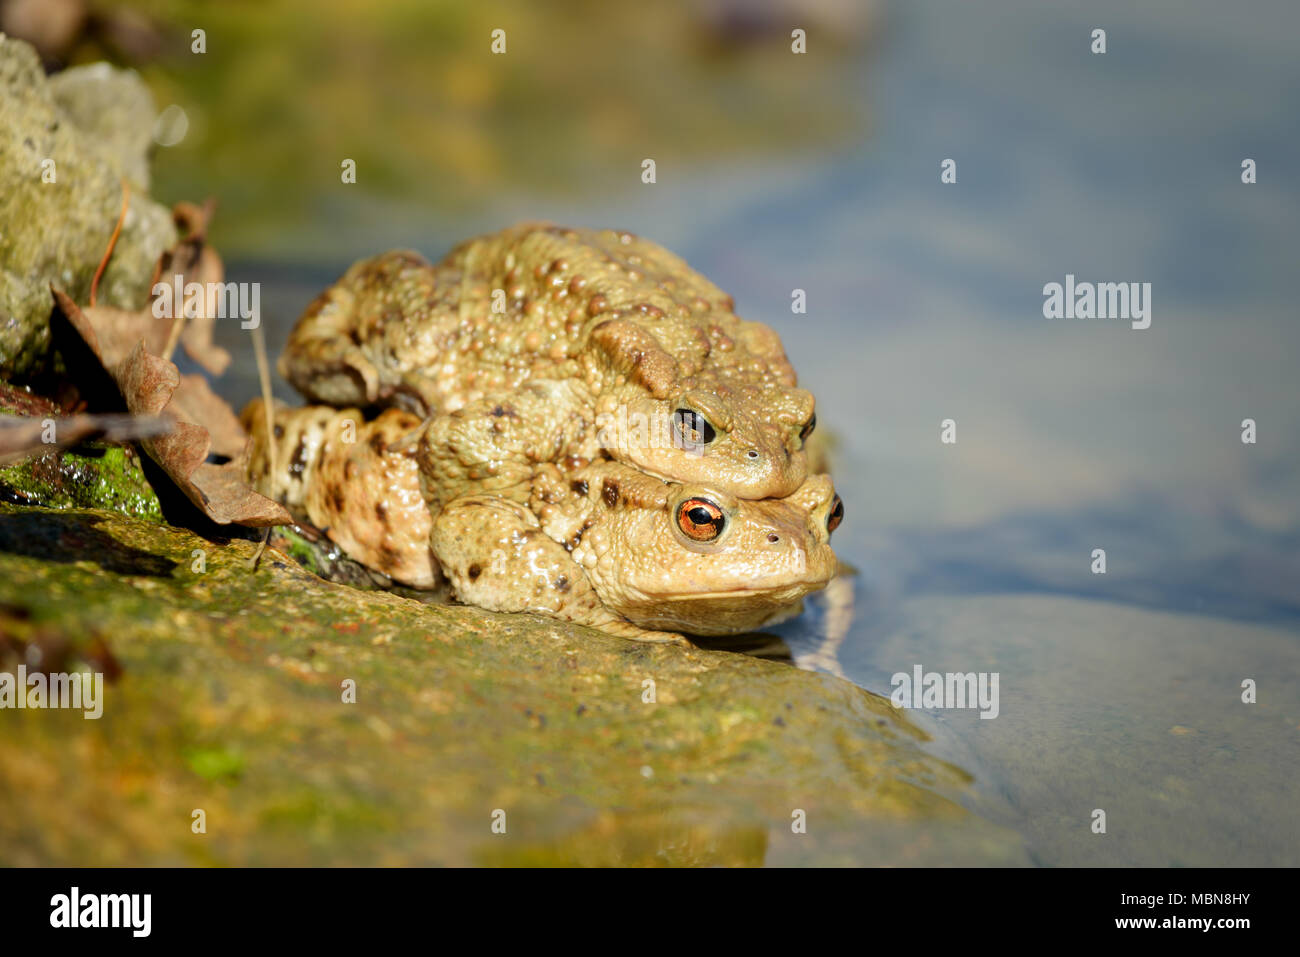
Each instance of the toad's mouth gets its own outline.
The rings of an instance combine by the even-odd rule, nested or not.
[[[740,588],[731,590],[676,594],[648,600],[642,607],[624,607],[623,612],[628,619],[642,628],[668,630],[694,635],[711,636],[741,633],[754,630],[785,619],[799,612],[807,595],[826,586],[829,581],[808,579],[766,589]]]
[[[643,592],[645,599],[656,601],[686,602],[723,601],[741,599],[767,599],[779,602],[795,600],[811,592],[825,587],[833,576],[788,580],[770,585],[764,585],[751,583],[738,585],[734,588],[705,591],[685,591]]]

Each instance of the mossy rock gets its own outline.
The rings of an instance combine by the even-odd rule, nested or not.
[[[124,181],[131,185],[130,204],[121,235],[99,286],[98,302],[132,310],[146,304],[155,261],[177,236],[168,210],[147,198],[147,160],[153,117],[152,98],[137,75],[101,64],[69,71],[53,82],[47,80],[34,50],[26,43],[0,34],[0,378],[11,380],[41,366],[50,345],[51,282],[59,286],[80,303],[87,300],[94,273],[105,252],[121,208]]]
[[[885,701],[835,678],[733,653],[640,644],[551,620],[439,605],[324,582],[272,550],[251,570],[252,542],[223,542],[109,512],[0,507],[0,655],[11,672],[19,660],[113,675],[98,721],[71,710],[0,710],[0,864],[494,864],[1025,863],[1020,840],[963,808],[969,776],[927,753],[923,735]],[[193,830],[196,810],[202,810],[206,831]],[[808,832],[791,829],[802,810]]]

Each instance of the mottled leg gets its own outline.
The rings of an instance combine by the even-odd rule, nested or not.
[[[533,512],[518,503],[496,496],[476,494],[463,496],[450,503],[435,517],[431,541],[433,550],[460,601],[491,610],[506,612],[530,612],[586,625],[623,637],[644,641],[689,644],[680,634],[642,630],[604,608],[584,573],[561,545],[544,535]]]
[[[428,546],[432,520],[422,495],[417,465],[412,453],[389,449],[419,426],[419,418],[392,408],[366,423],[358,410],[316,406],[297,409],[277,409],[274,417],[275,471],[272,475],[262,402],[258,400],[247,406],[242,417],[254,440],[248,475],[255,488],[299,513],[341,547],[349,557],[398,581],[419,589],[436,586],[440,578]]]

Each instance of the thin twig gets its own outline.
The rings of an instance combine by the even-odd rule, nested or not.
[[[175,274],[183,276],[186,271],[197,269],[206,243],[206,231],[215,206],[215,198],[209,198],[201,208],[188,203],[178,203],[173,210],[173,220],[178,229],[185,229],[185,235],[176,248],[188,247],[191,251],[190,261],[182,264],[186,267],[178,272],[176,268],[176,256],[172,257],[169,264]],[[173,318],[167,341],[161,355],[164,360],[170,361],[182,335],[186,321],[189,317],[185,304],[185,298],[182,292],[180,304],[173,302],[174,311],[179,305],[179,312]],[[205,292],[202,306],[204,318],[211,304]],[[161,257],[155,269],[154,285],[161,276]]]
[[[181,336],[188,313],[183,302],[173,320],[165,346],[161,353],[161,358],[166,361],[170,361]],[[174,309],[176,304],[172,303]]]
[[[129,186],[124,178],[120,180],[123,195],[121,209],[105,253],[99,264],[92,280],[89,296],[89,306],[95,307],[98,285],[113,252],[123,226],[129,203]]]
[[[266,348],[262,327],[260,321],[251,330],[263,402],[268,464],[271,485],[269,490],[274,491],[277,480],[277,444],[274,432],[272,387]],[[262,542],[250,562],[249,567],[255,570],[269,539],[271,529],[268,525]]]
[[[256,571],[261,558],[268,545],[271,531],[271,526],[265,526],[263,530],[262,538],[255,552],[248,562],[247,567],[251,570]]]

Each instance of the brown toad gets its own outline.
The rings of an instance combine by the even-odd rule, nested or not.
[[[642,641],[680,640],[680,633],[717,635],[749,631],[797,612],[805,595],[826,585],[838,570],[829,540],[844,511],[827,475],[810,476],[789,497],[745,501],[711,485],[666,482],[610,459],[565,468],[549,462],[536,466],[523,501],[476,491],[425,508],[415,452],[389,440],[418,426],[417,416],[393,408],[367,423],[358,411],[315,407],[275,411],[274,437],[268,441],[261,402],[254,402],[242,417],[254,438],[250,479],[260,491],[285,503],[326,533],[355,559],[402,582],[426,588],[445,575],[458,599],[491,610],[535,613],[578,622]],[[269,473],[269,443],[276,444],[277,473]]]
[[[438,502],[480,489],[522,497],[535,464],[609,457],[667,481],[704,483],[741,499],[784,498],[801,486],[808,472],[804,444],[815,423],[813,396],[799,387],[776,333],[766,326],[737,318],[731,298],[665,248],[625,232],[569,229],[547,224],[525,224],[461,244],[436,266],[411,252],[391,252],[356,264],[305,311],[292,334],[279,370],[309,400],[336,406],[402,406],[432,420],[422,439],[421,466]]]

